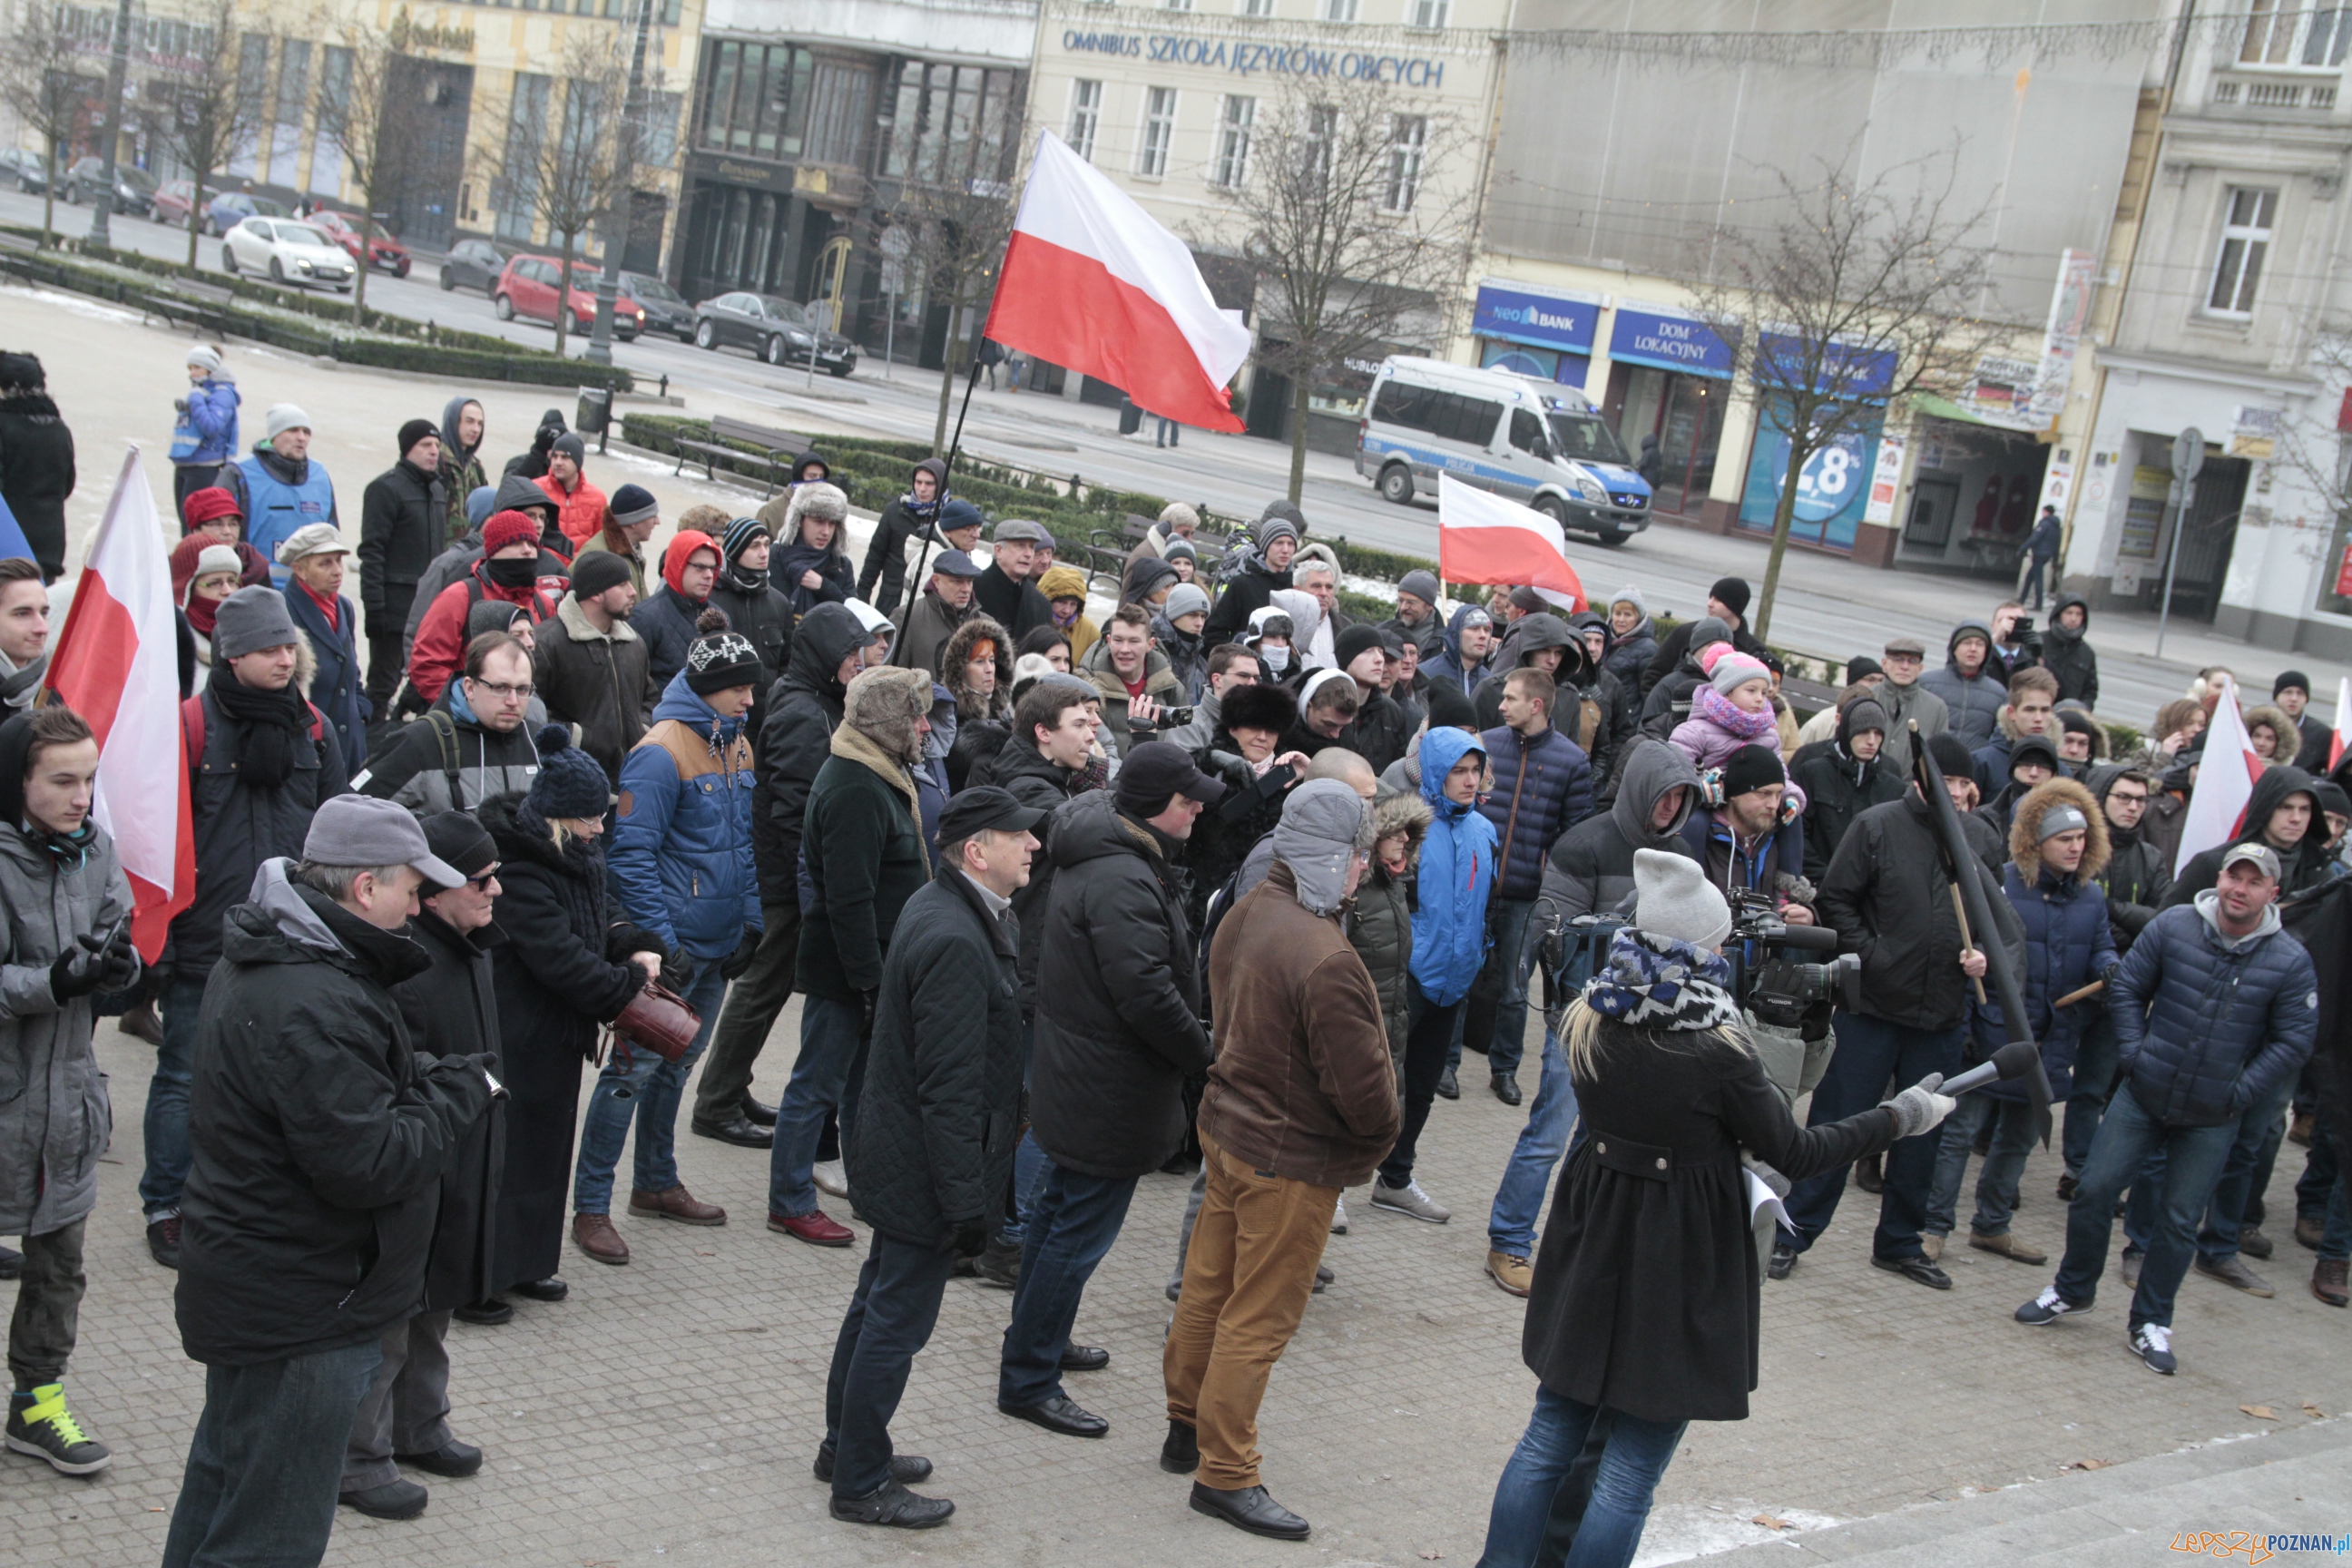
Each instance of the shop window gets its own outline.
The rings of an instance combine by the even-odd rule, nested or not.
[[[1099,117],[1103,83],[1097,79],[1076,79],[1071,83],[1069,110],[1065,140],[1082,160],[1091,163]]]
[[[1427,120],[1424,115],[1392,115],[1388,179],[1383,195],[1383,209],[1395,215],[1412,211],[1422,180],[1427,137]]]
[[[2229,192],[2227,217],[2206,308],[2210,314],[2244,319],[2252,314],[2274,221],[2277,192],[2232,186]]]
[[[1252,132],[1256,100],[1253,96],[1227,95],[1223,98],[1219,124],[1217,145],[1211,183],[1223,189],[1236,190],[1247,184]]]
[[[1451,0],[1411,0],[1408,25],[1415,28],[1440,29],[1447,26]]]
[[[1177,102],[1177,89],[1154,87],[1148,89],[1145,118],[1139,147],[1136,173],[1142,177],[1160,178],[1166,174],[1170,146],[1172,138]]]

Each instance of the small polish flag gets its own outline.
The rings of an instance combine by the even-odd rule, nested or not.
[[[2352,676],[2340,679],[2334,729],[2331,734],[2326,771],[2331,776],[2347,750],[2352,748]]]
[[[1145,411],[1198,427],[1236,433],[1244,426],[1231,410],[1225,387],[1248,356],[1251,337],[1239,314],[1218,308],[1186,245],[1050,131],[1041,132],[984,331],[989,340],[1121,388]]]
[[[2197,853],[2231,842],[2242,829],[2253,783],[2265,765],[2254,752],[2240,710],[2234,682],[2223,676],[2224,687],[2207,730],[2196,783],[2183,818],[2183,827],[2174,869],[2176,876]]]
[[[161,527],[136,447],[126,455],[50,658],[46,682],[55,700],[85,719],[99,742],[100,763],[94,788],[93,816],[111,837],[133,893],[132,938],[143,959],[152,963],[161,955],[172,919],[193,902],[196,880],[192,813],[178,693],[174,605]]]
[[[1571,614],[1585,607],[1587,601],[1579,576],[1564,557],[1565,536],[1559,524],[1548,515],[1464,483],[1441,472],[1439,489],[1439,576],[1448,583],[1495,585],[1527,585]]]

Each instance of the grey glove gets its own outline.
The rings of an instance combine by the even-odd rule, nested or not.
[[[1905,1089],[1879,1106],[1894,1113],[1897,1125],[1895,1137],[1899,1140],[1923,1133],[1937,1126],[1956,1107],[1957,1100],[1936,1093],[1944,1079],[1940,1073],[1931,1073],[1917,1084]]]

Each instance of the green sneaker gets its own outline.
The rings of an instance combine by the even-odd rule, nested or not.
[[[54,1469],[68,1475],[88,1475],[109,1468],[111,1455],[103,1445],[87,1436],[67,1407],[61,1384],[50,1384],[11,1397],[4,1438],[8,1450],[44,1458]]]

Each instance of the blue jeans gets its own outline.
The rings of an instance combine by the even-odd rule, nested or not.
[[[205,1402],[194,1434],[162,1561],[163,1568],[315,1568],[328,1549],[347,1445],[360,1404],[373,1382],[381,1362],[381,1342],[373,1337],[359,1345],[257,1364],[207,1366]]]
[[[2038,1131],[2030,1104],[1982,1093],[1961,1096],[1955,1111],[1944,1121],[1924,1229],[1946,1237],[1954,1229],[1958,1194],[1977,1135],[1990,1121],[1993,1126],[1991,1141],[1979,1177],[1971,1230],[1992,1237],[2007,1234],[2017,1201],[2020,1179]]]
[[[2069,1096],[2065,1101],[2062,1142],[2064,1172],[2078,1178],[2115,1084],[2118,1045],[2109,1012],[2100,1008],[2096,1020],[2081,1034]]]
[[[2293,1090],[2293,1082],[2282,1083],[2263,1102],[2249,1108],[2233,1127],[2229,1151],[2197,1236],[2197,1253],[2217,1263],[2239,1254],[2238,1237],[2249,1202],[2267,1183],[2271,1163],[2263,1157],[2267,1146],[2274,1155],[2275,1140],[2282,1134],[2285,1107]],[[2158,1225],[2166,1190],[2167,1155],[2161,1150],[2151,1155],[2131,1188],[2125,1220],[2127,1248],[2142,1254],[2148,1250]]]
[[[2127,1185],[2138,1183],[2150,1155],[2161,1151],[2167,1158],[2157,1220],[2128,1316],[2132,1328],[2147,1322],[2170,1327],[2175,1295],[2190,1261],[2196,1228],[2219,1179],[2237,1129],[2233,1122],[2211,1127],[2170,1126],[2147,1113],[2126,1084],[2110,1102],[2069,1208],[2066,1249],[2054,1284],[2063,1299],[2078,1309],[2093,1304],[2112,1237],[2115,1202]]]
[[[1117,1239],[1139,1178],[1092,1176],[1050,1163],[1048,1173],[1026,1227],[1021,1269],[1003,1340],[998,1400],[1002,1406],[1034,1405],[1062,1394],[1059,1366],[1086,1284]]]
[[[835,1445],[834,1496],[845,1499],[866,1497],[887,1480],[893,1450],[887,1428],[903,1395],[915,1356],[924,1349],[934,1329],[954,1255],[945,1247],[920,1246],[875,1232],[836,1342],[826,1385],[826,1439]]]
[[[858,1002],[807,994],[803,997],[801,1049],[780,1105],[772,1147],[769,1213],[796,1218],[814,1212],[821,1206],[812,1171],[826,1113],[835,1112],[846,1142],[855,1096],[855,1077],[862,1076],[863,1008]]]
[[[1535,1226],[1546,1192],[1578,1114],[1578,1105],[1563,1049],[1557,1035],[1548,1029],[1544,1039],[1539,1086],[1496,1193],[1490,1216],[1489,1238],[1491,1249],[1522,1258],[1531,1258],[1536,1239]]]
[[[1533,1568],[1542,1549],[1555,1497],[1583,1447],[1596,1418],[1606,1413],[1612,1426],[1567,1562],[1569,1568],[1627,1568],[1638,1549],[1656,1486],[1675,1454],[1687,1423],[1656,1423],[1569,1399],[1539,1385],[1531,1419],[1497,1482],[1486,1543],[1476,1568]]]
[[[149,1221],[178,1208],[191,1161],[188,1117],[194,1048],[206,976],[173,971],[164,981],[159,1005],[162,1037],[144,1113],[143,1134],[146,1163],[138,1187],[143,1210]]]
[[[656,1052],[615,1046],[593,1086],[581,1133],[575,1176],[575,1213],[609,1214],[615,1171],[634,1118],[636,1127],[633,1184],[637,1192],[664,1192],[680,1184],[675,1160],[675,1124],[687,1080],[708,1045],[722,1002],[727,984],[713,959],[705,963],[684,998],[700,1017],[700,1026],[687,1052],[675,1063],[664,1062]]]
[[[2307,1152],[2305,1169],[2294,1186],[2296,1210],[2299,1217],[2324,1214],[2331,1193],[2338,1185],[2339,1162],[2330,1122],[2324,1106],[2315,1116],[2313,1139]]]
[[[1500,984],[1491,1001],[1475,987],[1465,1005],[1463,1032],[1465,1045],[1486,1054],[1490,1073],[1515,1072],[1523,1058],[1531,954],[1528,937],[1536,900],[1491,900],[1486,917],[1491,943],[1486,963],[1494,967],[1494,978],[1484,984]],[[1458,1066],[1458,1051],[1449,1058]]]
[[[1812,1097],[1808,1126],[1819,1127],[1866,1110],[1883,1101],[1890,1079],[1899,1087],[1909,1087],[1931,1072],[1956,1073],[1961,1068],[1962,1027],[1926,1032],[1840,1008],[1832,1020],[1838,1045]],[[1885,1153],[1880,1217],[1873,1239],[1874,1257],[1888,1260],[1924,1256],[1919,1238],[1932,1190],[1939,1142],[1932,1132],[1898,1140]],[[1806,1250],[1830,1225],[1846,1185],[1848,1165],[1796,1183],[1785,1205],[1797,1230],[1780,1238],[1801,1252]]]
[[[1024,1244],[1027,1225],[1051,1168],[1051,1162],[1034,1140],[1034,1132],[1025,1131],[1014,1152],[1013,1173],[1013,1217],[1000,1226],[997,1238],[1003,1244],[1015,1247]]]

